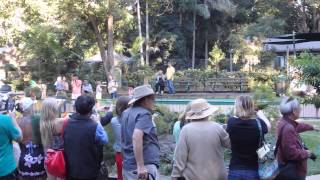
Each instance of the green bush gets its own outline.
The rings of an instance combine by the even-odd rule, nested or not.
[[[158,135],[167,134],[171,134],[174,122],[177,121],[178,117],[177,113],[175,113],[171,111],[166,107],[161,105],[157,105],[155,108],[154,113],[155,111],[156,116],[153,117],[156,119],[154,119],[157,129],[157,131]]]
[[[276,97],[275,93],[271,87],[265,84],[257,84],[253,89],[253,100],[254,100],[256,105],[258,109],[264,109],[270,104],[276,103],[275,102]]]

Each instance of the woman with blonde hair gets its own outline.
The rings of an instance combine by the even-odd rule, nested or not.
[[[40,125],[41,141],[44,148],[44,152],[46,152],[49,148],[52,149],[57,149],[62,148],[63,144],[63,140],[61,134],[63,129],[64,119],[58,118],[59,116],[59,111],[60,105],[55,98],[48,98],[43,101],[41,112],[40,123]],[[52,175],[47,172],[48,180],[52,180],[61,179]]]
[[[254,103],[251,97],[246,95],[236,97],[234,111],[235,116],[229,118],[227,125],[227,132],[229,133],[231,144],[231,159],[229,167],[229,171],[228,180],[238,180],[242,179],[259,180],[258,167],[258,157],[256,152],[259,147],[260,141],[260,130],[263,136],[270,130],[271,126],[269,121],[264,115],[262,111],[256,112]]]
[[[19,144],[21,150],[21,154],[19,160],[19,173],[20,177],[19,179],[23,180],[27,180],[31,179],[36,180],[44,180],[46,173],[44,167],[44,151],[41,142],[36,139],[36,133],[37,129],[35,129],[33,125],[36,121],[36,115],[34,105],[35,102],[29,97],[24,97],[19,104],[22,112],[22,117],[17,121],[22,131],[23,137],[22,141]]]

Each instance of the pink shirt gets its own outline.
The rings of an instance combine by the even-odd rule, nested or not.
[[[72,94],[81,94],[81,90],[82,82],[81,80],[74,80],[74,82],[73,80],[71,84],[72,86]]]

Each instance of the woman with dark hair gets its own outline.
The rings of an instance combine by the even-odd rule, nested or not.
[[[113,149],[114,149],[116,153],[115,155],[117,170],[117,180],[122,180],[122,162],[123,160],[121,150],[121,125],[119,121],[119,120],[121,116],[122,112],[128,108],[128,104],[130,100],[130,98],[126,96],[123,96],[119,97],[116,103],[116,114],[117,116],[112,118],[111,122],[111,126],[115,141],[113,145]]]

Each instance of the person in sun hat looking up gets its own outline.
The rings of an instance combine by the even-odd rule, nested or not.
[[[209,117],[213,114],[216,109],[212,106],[204,99],[196,99],[191,102],[189,110],[186,115],[186,119],[193,121],[183,127],[180,134],[177,146],[175,150],[175,159],[171,176],[173,180],[178,180],[179,178],[183,178],[187,180],[227,180],[227,174],[224,162],[223,153],[224,155],[224,148],[230,148],[230,140],[228,134],[220,124],[209,120]]]
[[[160,149],[156,132],[155,124],[152,119],[152,110],[154,106],[155,102],[155,97],[154,92],[150,85],[142,85],[144,86],[139,86],[134,89],[133,92],[132,98],[129,103],[130,107],[122,113],[120,120],[121,126],[121,130],[123,158],[123,180],[135,180],[140,179],[145,180],[152,176],[157,180],[159,180],[158,168],[160,163],[159,155]]]

